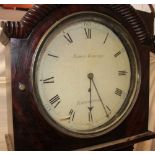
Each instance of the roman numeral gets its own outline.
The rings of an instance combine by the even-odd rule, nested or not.
[[[74,120],[75,112],[74,113],[73,109],[72,109],[69,111],[70,121],[73,121]]]
[[[73,43],[73,41],[70,35],[68,34],[70,33],[66,33],[64,36],[64,37],[69,43]]]
[[[92,112],[89,112],[88,116],[89,118],[89,122],[93,122],[93,119]]]
[[[109,106],[106,105],[107,115],[108,119],[110,117],[111,113],[111,108],[110,110]]]
[[[91,29],[89,28],[84,28],[85,34],[87,38],[87,39],[91,39]]]
[[[109,34],[108,32],[103,43],[104,45],[106,41],[109,35]]]
[[[121,89],[117,88],[116,87],[115,93],[116,95],[121,96],[123,91]]]
[[[61,101],[60,102],[60,97],[57,95],[55,96],[48,101],[53,105],[55,105],[54,108],[56,108],[59,104]]]
[[[109,112],[111,112],[111,108],[110,110],[109,106],[106,105],[106,109],[107,108]]]
[[[121,53],[121,51],[119,51],[113,55],[115,56],[113,57],[118,57]]]
[[[54,77],[51,77],[43,80],[39,80],[42,81],[43,81],[44,84],[50,83],[54,83],[54,79],[53,81]]]
[[[89,119],[89,122],[93,122],[93,120],[92,111],[93,107],[88,107],[89,111],[88,115]]]
[[[125,71],[118,71],[118,75],[120,76],[125,75],[129,72]]]

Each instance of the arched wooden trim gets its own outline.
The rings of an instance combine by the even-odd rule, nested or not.
[[[155,36],[153,34],[149,34],[149,33],[145,25],[143,20],[142,20],[140,16],[134,8],[130,5],[123,5],[119,4],[117,5],[112,4],[110,5],[106,5],[121,15],[128,23],[133,29],[136,34],[136,35],[138,39],[141,43],[141,44],[145,44],[149,45],[151,50],[155,52]]]
[[[2,22],[2,26],[4,31],[10,39],[11,38],[25,38],[29,36],[29,35],[38,23],[46,17],[50,13],[55,9],[60,7],[63,5],[50,5],[46,4],[38,5],[37,4],[33,6],[33,8],[28,11],[27,12],[21,20],[16,22],[12,21]],[[145,44],[150,45],[153,49],[154,45],[154,37],[149,34],[149,33],[143,22],[143,21],[137,12],[132,6],[127,4],[128,5],[117,4],[119,5],[113,4],[109,4],[111,5],[103,5],[103,10],[104,8],[104,7],[109,9],[118,14],[122,17],[123,21],[127,22],[132,29],[133,29],[137,37],[141,44]]]
[[[148,32],[142,20],[139,15],[138,15],[136,10],[130,5],[106,5],[109,7],[113,10],[121,15],[126,21],[134,30],[137,36],[137,38],[142,42],[140,43],[144,43],[146,38],[148,38]]]
[[[28,37],[31,32],[36,25],[42,20],[54,9],[59,7],[61,5],[46,5],[48,4],[38,5],[37,4],[33,6],[32,9],[28,10],[27,12],[21,20],[22,21],[12,21],[2,22],[1,27],[2,25],[3,30],[7,35],[10,38],[24,38]]]

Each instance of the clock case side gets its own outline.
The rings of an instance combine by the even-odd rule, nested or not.
[[[148,131],[148,117],[149,95],[149,51],[150,47],[147,43],[147,33],[143,35],[145,39],[139,40],[136,35],[133,29],[121,14],[110,7],[110,5],[53,5],[53,8],[48,10],[45,9],[45,5],[43,5],[42,10],[46,11],[47,16],[42,19],[37,21],[33,27],[31,31],[29,31],[20,27],[18,32],[18,26],[16,29],[16,33],[8,31],[7,34],[11,37],[16,37],[11,39],[11,63],[12,85],[13,117],[14,139],[15,150],[72,150],[86,147],[117,140],[122,138],[134,136],[144,133]],[[33,89],[30,80],[30,74],[32,58],[35,50],[41,38],[48,28],[57,21],[66,15],[81,11],[94,11],[108,14],[108,15],[113,17],[121,23],[130,33],[138,48],[141,66],[142,69],[141,86],[138,98],[133,109],[127,118],[123,122],[123,123],[116,128],[110,132],[102,136],[95,138],[90,139],[86,139],[74,138],[63,134],[58,131],[47,123],[41,115],[37,107],[32,94]],[[33,9],[34,15],[27,19],[27,23],[29,22],[26,27],[28,28],[29,24],[33,21],[32,17],[37,18],[41,12],[37,13]],[[19,88],[19,83],[25,84],[26,89],[21,91]],[[9,25],[3,27],[6,32]],[[106,150],[103,146],[101,149]],[[47,6],[50,8],[51,4]],[[130,145],[126,143],[126,146]],[[113,149],[117,150],[117,147]],[[145,139],[149,139],[149,137]]]

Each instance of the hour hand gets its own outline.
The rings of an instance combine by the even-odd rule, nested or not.
[[[88,108],[89,111],[88,115],[89,119],[89,122],[93,122],[92,109],[93,109],[92,102],[92,94],[91,96],[92,90],[91,91],[92,88],[91,87],[92,83],[93,73],[89,73],[87,76],[90,82],[90,86],[88,90],[88,91],[90,95],[90,103],[89,101],[90,104]]]
[[[93,118],[92,111],[93,107],[88,107],[89,111],[88,115],[89,119],[89,122],[93,122]]]

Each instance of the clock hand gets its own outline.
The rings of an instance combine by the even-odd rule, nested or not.
[[[92,93],[91,88],[92,82],[91,81],[93,77],[93,74],[91,73],[89,73],[87,77],[89,78],[90,82],[90,87],[88,91],[90,94],[90,106],[88,107],[89,111],[89,122],[92,121],[93,122],[92,109],[93,109],[92,102],[91,91]]]
[[[105,106],[101,98],[97,88],[95,84],[94,79],[93,80],[94,76],[93,73],[89,73],[90,74],[88,74],[90,78],[91,76],[91,80],[94,86],[96,91],[101,103],[102,103],[103,108],[106,114],[107,119],[109,116]]]

